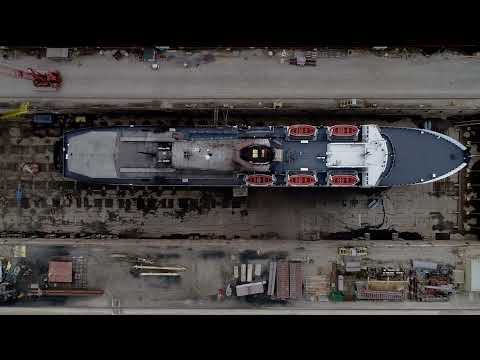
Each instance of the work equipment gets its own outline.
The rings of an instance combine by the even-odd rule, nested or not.
[[[85,116],[76,116],[74,120],[75,124],[83,124],[87,122],[87,121]]]
[[[31,68],[24,70],[16,69],[4,64],[0,64],[0,73],[9,76],[19,79],[32,80],[34,86],[42,88],[52,88],[56,90],[60,88],[62,83],[62,79],[60,74],[58,70],[44,71],[38,71]]]
[[[14,110],[3,113],[0,115],[0,119],[6,119],[22,115],[27,114],[29,111],[30,102],[23,102],[18,108]]]
[[[32,121],[34,126],[38,128],[39,127],[51,127],[55,125],[57,123],[55,114],[45,113],[47,114],[35,114],[33,117]]]
[[[368,252],[366,247],[350,247],[346,246],[348,247],[340,247],[336,250],[339,256],[367,256]]]
[[[22,204],[21,203],[21,202],[23,195],[22,187],[20,183],[19,183],[17,187],[16,194],[16,200],[18,205]]]
[[[305,53],[300,53],[296,54],[288,60],[291,65],[302,66],[300,67],[307,66],[316,66],[317,62],[317,55],[316,51],[308,51]]]
[[[88,296],[103,295],[105,290],[99,289],[42,289],[37,289],[35,290],[31,290],[29,293],[30,296],[48,296],[59,297],[80,296]]]

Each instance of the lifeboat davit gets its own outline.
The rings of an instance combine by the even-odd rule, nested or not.
[[[288,127],[288,136],[291,137],[312,137],[316,136],[317,132],[317,128],[315,126],[309,125],[300,124],[298,125],[293,125]]]
[[[299,174],[295,175],[288,175],[287,184],[290,186],[314,186],[317,181],[317,180],[316,176],[312,175],[302,174]]]
[[[329,130],[330,136],[343,137],[353,137],[357,136],[359,132],[359,128],[357,126],[351,125],[335,125],[331,127],[329,127]]]
[[[252,174],[254,175],[249,175],[247,176],[245,181],[247,186],[272,186],[275,180],[274,176],[273,175],[261,174]]]
[[[345,187],[351,186],[355,186],[359,181],[360,180],[358,176],[354,175],[351,175],[346,174],[342,175],[330,175],[329,180],[330,185],[333,186],[347,186]]]

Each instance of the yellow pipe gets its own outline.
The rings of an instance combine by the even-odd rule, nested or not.
[[[28,114],[29,110],[30,103],[28,102],[24,102],[15,110],[10,111],[2,114],[0,115],[0,119],[6,119],[22,115],[27,114]]]

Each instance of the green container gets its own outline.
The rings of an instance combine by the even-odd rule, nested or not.
[[[331,301],[336,302],[340,302],[344,301],[344,295],[341,291],[332,290],[329,297]]]

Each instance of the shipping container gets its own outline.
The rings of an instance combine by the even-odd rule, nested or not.
[[[344,291],[344,279],[343,275],[338,275],[338,291],[344,292],[342,291]]]
[[[241,282],[246,282],[246,264],[241,264]]]
[[[273,296],[275,288],[276,280],[277,262],[271,262],[269,266],[269,274],[268,289],[267,293],[269,296]]]
[[[293,299],[303,298],[304,269],[304,264],[301,262],[289,262],[289,297]]]
[[[255,277],[260,277],[261,275],[261,264],[255,264],[255,268],[254,273],[255,273]]]
[[[252,282],[253,276],[253,264],[248,264],[247,269],[247,282]]]
[[[264,292],[264,285],[262,285],[266,282],[258,282],[254,283],[250,283],[236,286],[236,295],[239,296],[244,296],[248,295],[259,294]]]
[[[289,295],[289,266],[287,261],[279,261],[277,264],[276,297],[280,299],[288,299]]]
[[[433,262],[423,261],[413,260],[412,262],[413,268],[417,269],[421,269],[436,270],[438,266],[438,264]]]

